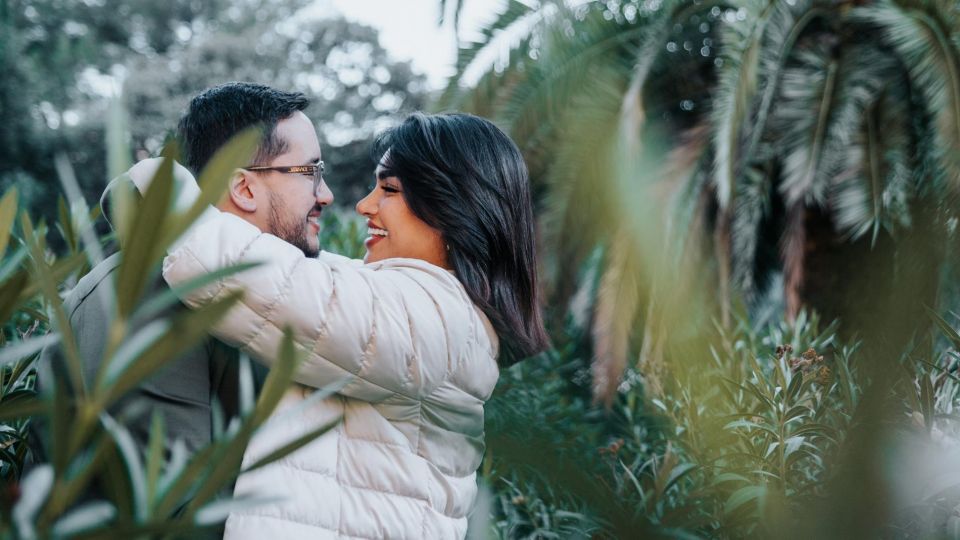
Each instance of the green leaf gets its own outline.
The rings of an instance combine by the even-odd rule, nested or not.
[[[46,500],[54,483],[54,468],[48,464],[40,464],[25,477],[20,485],[21,491],[21,496],[14,506],[12,512],[13,522],[21,537],[32,538],[34,534],[34,518]]]
[[[731,472],[726,472],[719,474],[712,479],[712,485],[718,485],[727,482],[741,482],[748,483],[752,481],[750,479],[740,474]]]
[[[932,430],[933,426],[935,411],[935,392],[932,385],[931,379],[929,375],[924,374],[920,376],[920,393],[921,413],[923,414],[925,426],[928,433]]]
[[[122,235],[130,240],[121,252],[122,261],[118,270],[116,287],[118,316],[122,319],[128,319],[139,302],[148,284],[155,278],[158,267],[167,246],[162,240],[162,232],[170,210],[170,203],[173,191],[173,160],[164,159],[152,179],[133,219],[128,232]]]
[[[250,356],[242,352],[239,359],[240,364],[239,369],[239,408],[241,415],[245,417],[250,414],[254,407],[256,402],[256,397],[254,389],[254,384]]]
[[[234,442],[240,449],[244,448],[252,435],[269,417],[289,387],[294,372],[302,359],[302,355],[297,352],[291,328],[287,327],[284,332],[277,361],[271,368],[265,382],[256,406],[249,417],[244,421]],[[195,512],[213,498],[217,492],[235,478],[239,472],[242,461],[242,451],[234,447],[232,452],[220,451],[216,457],[213,467],[187,507],[187,512]]]
[[[10,237],[14,231],[12,230],[17,211],[18,197],[18,193],[15,186],[7,190],[0,202],[0,260],[6,255],[6,251],[9,244]]]
[[[630,468],[624,463],[620,461],[620,465],[624,473],[631,482],[635,489],[637,493],[641,498],[641,500],[646,500],[646,492],[643,487],[639,480]]]
[[[57,227],[68,248],[72,252],[77,251],[78,247],[77,237],[75,233],[71,216],[65,200],[61,194],[58,198],[58,218]]]
[[[223,453],[226,446],[234,446],[232,451],[242,453],[246,444],[231,440],[217,441],[201,450],[192,456],[184,467],[172,469],[161,484],[160,497],[155,507],[155,514],[160,516],[169,515],[182,506],[199,487],[199,480],[207,477],[207,470],[213,466],[215,462],[212,458]]]
[[[46,411],[46,405],[44,401],[34,398],[21,398],[19,399],[4,399],[0,404],[0,422],[7,422],[32,416],[41,414]]]
[[[789,470],[795,463],[800,461],[801,459],[808,458],[815,462],[819,466],[823,465],[822,458],[808,449],[800,448],[790,454],[785,461],[785,468]]]
[[[70,399],[67,389],[67,382],[56,376],[53,381],[50,416],[51,460],[60,477],[71,457],[68,452],[69,448],[68,444],[72,435],[69,428],[76,416],[70,407]]]
[[[127,476],[132,488],[133,506],[136,518],[141,521],[148,516],[148,509],[146,477],[138,448],[132,436],[126,428],[122,426],[106,413],[102,413],[100,417],[104,427],[116,443],[126,468]]]
[[[154,347],[158,341],[169,335],[173,322],[167,319],[159,319],[146,324],[124,339],[110,358],[100,366],[102,374],[98,374],[96,387],[98,393],[120,392],[116,387],[118,379],[129,369],[138,363],[140,358]],[[126,391],[125,386],[122,390]]]
[[[764,459],[769,459],[772,454],[781,446],[781,442],[779,440],[775,440],[769,444],[763,456]]]
[[[15,250],[11,256],[2,261],[0,265],[0,282],[4,282],[15,273],[13,272],[22,271],[21,265],[27,256],[27,250],[22,246]]]
[[[179,299],[184,297],[193,291],[220,280],[225,277],[257,267],[260,263],[239,263],[204,274],[188,280],[173,287],[164,288],[164,290],[141,304],[131,318],[139,320],[150,320],[157,316],[170,307],[180,303]]]
[[[96,528],[103,527],[111,522],[117,516],[117,509],[110,503],[106,501],[93,501],[81,505],[65,514],[54,523],[52,532],[55,537],[69,537]]]
[[[805,386],[804,383],[804,378],[801,373],[797,373],[792,377],[786,393],[786,403],[791,404],[795,403],[801,394]]]
[[[784,444],[784,458],[789,457],[793,453],[800,449],[804,444],[805,438],[799,435],[795,435],[788,438],[787,439]]]
[[[801,435],[805,436],[812,435],[824,437],[834,442],[837,442],[836,437],[838,433],[836,429],[828,425],[820,423],[805,423],[805,424],[791,432],[791,435],[797,436]]]
[[[22,387],[21,383],[21,379],[24,375],[29,373],[34,366],[32,359],[28,360],[24,360],[14,366],[6,378],[6,385],[3,391],[8,392],[13,388],[18,387]]]
[[[683,477],[698,468],[696,464],[690,463],[682,463],[673,468],[663,488],[664,493],[668,490]]]
[[[778,439],[779,434],[773,427],[746,420],[736,420],[738,421],[731,422],[724,426],[724,429],[729,430],[736,430],[744,428],[751,430],[760,430]]]
[[[127,342],[119,347],[115,354],[101,369],[106,371],[97,390],[106,394],[105,404],[110,404],[151,375],[205,338],[214,324],[222,318],[242,297],[242,292],[235,292],[195,310],[187,310],[171,321],[165,320],[154,321],[129,338]]]
[[[148,506],[152,506],[156,498],[161,469],[164,463],[164,455],[166,431],[165,432],[163,417],[159,411],[155,410],[152,417],[146,465],[146,497]]]
[[[754,396],[763,404],[767,405],[768,409],[772,411],[777,408],[773,401],[768,397],[755,385],[748,382],[746,386],[726,377],[722,377],[720,378],[735,387],[740,389]]]
[[[960,350],[960,334],[944,319],[935,311],[928,306],[924,306],[929,316],[941,331],[942,334],[950,341],[953,348]]]
[[[0,367],[4,367],[11,363],[18,362],[41,351],[44,347],[52,345],[60,341],[60,335],[56,333],[51,333],[43,336],[5,345],[3,349],[0,349]]]
[[[184,440],[178,438],[173,443],[170,452],[170,457],[168,462],[162,471],[162,475],[158,481],[157,488],[154,499],[154,508],[156,508],[156,503],[161,497],[161,495],[166,494],[176,478],[183,472],[189,461],[191,456],[186,447]],[[207,447],[217,444],[216,439]]]
[[[795,405],[784,414],[783,419],[783,424],[786,424],[802,418],[811,412],[810,408],[805,405]],[[799,375],[795,378],[802,379],[802,375]]]
[[[833,132],[837,125],[840,83],[842,79],[841,62],[834,57],[825,45],[811,50],[803,50],[798,53],[799,65],[785,71],[782,83],[782,95],[774,115],[771,129],[784,134],[778,144],[783,147],[783,178],[779,186],[788,207],[815,202],[822,203],[826,198],[828,180],[838,169],[838,153],[829,152]],[[856,127],[844,124],[849,130]]]
[[[55,269],[64,270],[71,267],[71,263],[67,261],[58,261],[52,269],[46,262],[46,245],[42,235],[34,231],[33,225],[28,215],[24,211],[21,215],[21,224],[25,241],[30,253],[32,272],[37,287],[42,294],[53,317],[53,326],[62,338],[61,350],[63,351],[74,394],[82,397],[86,395],[86,386],[82,373],[82,364],[75,336],[67,315],[64,310],[62,300],[59,294],[58,286],[62,278],[59,279]],[[82,254],[77,254],[78,262],[82,262]]]
[[[105,259],[103,254],[99,240],[92,224],[92,220],[98,215],[98,210],[90,211],[87,205],[73,169],[65,153],[57,153],[54,157],[54,165],[67,199],[70,203],[71,213],[71,220],[75,220],[77,232],[84,241],[85,252],[91,264],[95,266]]]
[[[252,415],[254,420],[253,424],[258,427],[265,421],[282,398],[288,388],[294,373],[302,358],[296,349],[292,330],[285,327],[277,362],[270,368]]]
[[[56,290],[57,286],[62,283],[72,274],[84,266],[86,262],[86,257],[84,253],[76,253],[71,255],[57,259],[52,265],[45,265],[45,269],[43,273],[49,280],[53,282],[53,289]],[[26,285],[20,292],[18,301],[21,303],[31,299],[39,293],[47,294],[44,282],[40,281],[34,272],[32,281],[28,281]]]
[[[744,505],[753,501],[758,501],[766,496],[767,488],[764,486],[750,485],[739,489],[732,494],[725,502],[723,512],[728,515],[732,513]]]

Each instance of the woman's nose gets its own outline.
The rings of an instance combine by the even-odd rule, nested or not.
[[[369,216],[373,215],[375,207],[372,200],[376,188],[359,201],[357,202],[356,206],[356,210],[359,215],[365,216]]]

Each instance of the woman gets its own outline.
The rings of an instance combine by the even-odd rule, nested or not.
[[[373,191],[357,204],[357,211],[369,220],[364,265],[330,255],[308,260],[299,250],[233,216],[211,211],[164,261],[164,276],[171,286],[239,261],[266,261],[256,269],[221,280],[184,298],[194,308],[242,288],[247,291],[243,302],[216,327],[217,336],[239,345],[267,364],[275,360],[285,326],[292,326],[298,347],[307,353],[295,380],[316,388],[351,377],[335,398],[318,403],[306,402],[303,391],[291,390],[284,398],[269,429],[253,438],[244,458],[247,465],[297,436],[342,415],[343,422],[310,445],[276,463],[240,476],[236,495],[281,495],[285,501],[230,515],[226,528],[226,538],[358,537],[363,538],[463,538],[476,493],[476,472],[483,455],[483,405],[495,387],[499,365],[543,350],[548,344],[537,307],[532,208],[525,165],[515,145],[494,124],[469,114],[415,115],[380,136],[374,146],[379,159]]]

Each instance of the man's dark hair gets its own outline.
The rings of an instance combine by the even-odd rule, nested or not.
[[[500,364],[505,365],[542,351],[549,345],[539,309],[533,210],[526,165],[516,145],[494,124],[482,118],[465,114],[429,114],[415,113],[398,126],[379,135],[374,145],[374,156],[389,176],[397,176],[403,184],[402,193],[412,212],[423,221],[440,232],[447,247],[447,261],[474,303],[487,315],[501,340]]]
[[[178,126],[178,135],[181,145],[183,163],[196,175],[200,173],[218,149],[243,130],[254,125],[261,125],[264,134],[251,165],[263,165],[287,150],[287,143],[275,134],[276,123],[309,106],[309,99],[301,93],[280,91],[264,85],[244,82],[229,82],[206,90],[192,99]]]

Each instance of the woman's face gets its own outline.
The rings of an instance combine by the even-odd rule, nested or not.
[[[376,183],[371,192],[356,204],[356,209],[359,214],[367,218],[368,234],[365,244],[367,251],[363,261],[370,263],[390,258],[409,258],[420,259],[441,267],[447,267],[446,248],[441,233],[414,215],[404,198],[402,182],[395,176],[388,176],[383,167],[378,165],[376,172]]]

